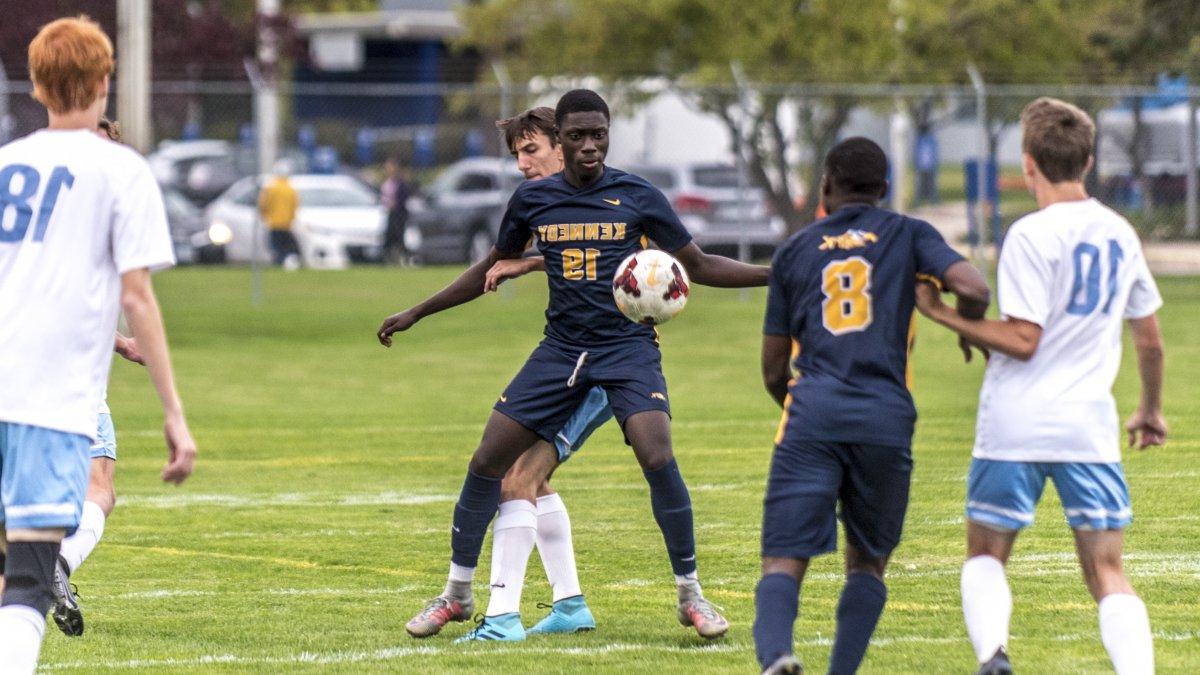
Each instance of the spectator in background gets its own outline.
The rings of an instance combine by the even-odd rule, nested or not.
[[[407,202],[413,191],[411,186],[405,179],[403,171],[396,157],[389,157],[384,164],[386,177],[380,188],[381,200],[387,211],[387,222],[384,246],[384,257],[388,262],[403,264],[410,262],[410,254],[405,243],[405,236],[408,216]]]
[[[261,191],[258,202],[259,212],[269,232],[269,244],[273,258],[273,263],[291,271],[300,267],[300,253],[297,241],[292,231],[292,227],[299,204],[298,194],[289,181],[290,166],[282,160],[274,165],[274,177]]]

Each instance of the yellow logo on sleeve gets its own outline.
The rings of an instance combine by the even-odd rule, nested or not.
[[[619,206],[621,203],[620,199],[612,199],[602,198],[603,201],[614,206]]]

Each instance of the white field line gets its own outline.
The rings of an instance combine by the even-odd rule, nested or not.
[[[367,651],[303,652],[279,656],[242,656],[231,654],[204,655],[189,658],[141,659],[122,661],[77,661],[42,664],[42,671],[65,670],[172,668],[218,665],[262,666],[267,665],[336,665],[397,660],[417,656],[460,656],[472,653],[471,647],[448,647],[421,646],[417,647],[396,647]],[[749,659],[750,644],[722,644],[687,647],[648,644],[614,643],[595,647],[544,647],[518,646],[486,652],[494,656],[598,656],[634,652],[665,654],[745,653]],[[965,637],[925,636],[877,637],[870,642],[873,648],[886,648],[893,645],[931,644],[969,644]],[[1187,641],[1200,639],[1200,632],[1157,633],[1153,636],[1160,641]],[[1049,639],[1060,642],[1097,641],[1098,635],[1092,632],[1055,636]],[[817,637],[795,641],[798,646],[831,646],[833,638]],[[1014,641],[1022,641],[1021,636],[1015,636]]]
[[[281,656],[241,656],[230,654],[206,655],[189,658],[139,659],[121,662],[103,661],[76,661],[42,665],[40,670],[107,669],[172,668],[224,664],[252,666],[265,665],[298,665],[303,664],[334,665],[394,660],[416,656],[459,656],[472,652],[470,647],[450,648],[446,647],[421,646],[417,647],[395,647],[369,651],[303,652]],[[596,647],[516,647],[504,650],[503,655],[558,656],[595,656],[631,652],[690,654],[725,653],[744,651],[749,648],[722,644],[691,647],[624,643],[615,643]]]
[[[97,597],[111,599],[157,599],[181,597],[199,597],[264,595],[271,596],[346,596],[400,595],[417,591],[419,587],[410,585],[389,588],[361,589],[315,588],[284,588],[249,590],[241,589],[225,591],[205,590],[163,590],[131,592],[108,595],[101,593],[89,593]]]

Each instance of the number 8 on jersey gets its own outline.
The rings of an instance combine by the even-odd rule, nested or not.
[[[823,311],[823,324],[830,333],[837,335],[865,330],[872,323],[872,310],[870,289],[872,265],[862,257],[855,256],[846,259],[828,263],[822,271]]]

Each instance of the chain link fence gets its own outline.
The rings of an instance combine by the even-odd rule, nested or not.
[[[1010,222],[1036,208],[1021,179],[1019,114],[1024,105],[1041,94],[1062,97],[1087,110],[1097,122],[1097,162],[1088,184],[1094,195],[1129,218],[1145,238],[1157,240],[1197,239],[1196,134],[1196,91],[1144,87],[936,86],[836,85],[684,87],[645,81],[634,86],[598,88],[611,100],[614,116],[610,163],[616,166],[740,164],[748,188],[770,184],[769,206],[793,229],[812,217],[817,160],[836,139],[862,134],[881,143],[893,162],[894,207],[936,212],[946,228],[972,243],[988,244],[1002,237]],[[287,82],[279,84],[281,153],[314,171],[345,170],[378,184],[383,159],[394,156],[419,183],[428,185],[443,168],[466,157],[506,155],[493,122],[533,105],[553,105],[557,95],[580,82],[558,83],[548,80],[533,86],[313,83]],[[253,91],[249,82],[172,81],[153,84],[152,115],[155,142],[202,138],[223,139],[252,156],[255,145]],[[44,111],[30,99],[28,82],[0,82],[0,139],[23,135],[44,124]],[[253,156],[240,164],[246,172],[254,166]]]

